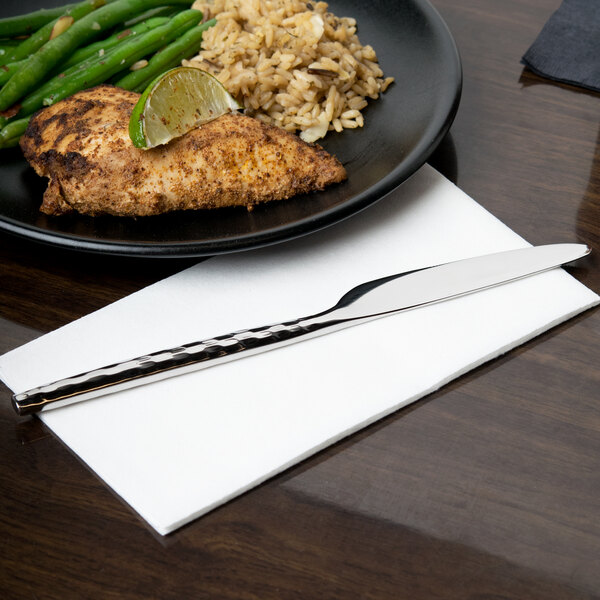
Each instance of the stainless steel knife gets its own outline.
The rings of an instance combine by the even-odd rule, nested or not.
[[[591,250],[584,244],[555,244],[502,252],[453,262],[378,279],[358,286],[345,294],[334,307],[317,314],[292,321],[245,330],[154,353],[57,381],[13,396],[13,406],[18,414],[24,415],[81,401],[262,352],[386,316],[454,298],[516,280],[566,264],[587,255]]]

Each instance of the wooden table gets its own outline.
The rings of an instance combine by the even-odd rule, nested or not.
[[[569,599],[600,598],[600,311],[595,309],[577,317],[277,477],[166,538],[156,535],[36,419],[18,420],[12,412],[6,387],[0,391],[0,598],[354,599],[437,598]],[[600,293],[600,94],[549,82],[522,70],[519,60],[560,0],[433,0],[455,36],[464,64],[464,89],[461,107],[450,134],[430,162],[530,243],[574,241],[589,243],[596,251],[571,273],[592,289]],[[69,254],[2,235],[0,239],[0,352],[4,352],[181,269],[194,261],[141,261]]]

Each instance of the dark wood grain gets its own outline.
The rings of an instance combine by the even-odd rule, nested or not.
[[[562,325],[292,469],[164,539],[154,533],[36,419],[20,421],[12,413],[6,388],[0,389],[0,597],[14,599],[86,598],[167,599],[503,599],[580,600],[600,597],[600,311],[594,309]],[[552,83],[523,70],[519,60],[560,0],[433,0],[457,40],[464,66],[464,91],[458,117],[431,163],[529,242],[580,241],[592,245],[596,252],[571,273],[596,292],[600,292],[600,94]],[[0,236],[0,353],[17,346],[187,266],[189,261],[139,261],[74,255],[4,236]]]

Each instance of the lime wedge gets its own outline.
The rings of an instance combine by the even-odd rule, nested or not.
[[[177,67],[164,73],[151,82],[142,94],[131,114],[129,125],[129,135],[135,147],[148,149],[168,143],[172,139],[179,137],[193,129],[226,113],[242,108],[213,75],[199,69],[188,67]]]

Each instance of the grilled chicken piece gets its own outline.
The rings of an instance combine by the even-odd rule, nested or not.
[[[288,198],[294,195],[323,189],[327,185],[345,180],[346,174],[340,162],[317,145],[307,144],[294,135],[239,114],[227,114],[188,133],[164,146],[148,150],[134,148],[128,134],[129,116],[140,95],[108,85],[102,85],[78,93],[35,114],[20,142],[24,155],[39,175],[50,178],[40,211],[50,215],[59,215],[75,211],[89,215],[147,216],[176,210],[242,206],[251,207],[258,203]]]

